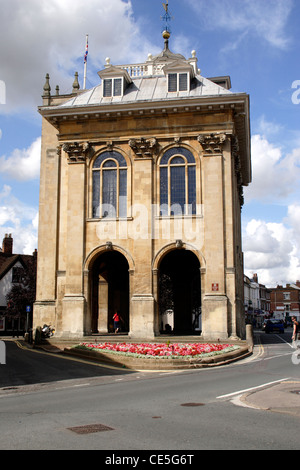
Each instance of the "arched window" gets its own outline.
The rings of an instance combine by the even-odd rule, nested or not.
[[[168,150],[162,157],[160,163],[160,215],[179,215],[196,214],[196,165],[195,160],[191,152],[185,148],[181,147],[176,147]]]
[[[95,160],[92,171],[93,176],[92,214],[93,218],[98,218],[109,217],[114,218],[127,216],[127,164],[125,159],[120,153],[113,151],[108,151],[99,155]]]

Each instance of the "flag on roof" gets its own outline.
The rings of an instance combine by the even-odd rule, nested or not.
[[[87,63],[88,51],[88,40],[87,38],[86,47],[86,51],[84,57],[84,63]]]

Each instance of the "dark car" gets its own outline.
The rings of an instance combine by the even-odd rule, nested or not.
[[[265,331],[265,333],[276,333],[274,332],[280,333],[284,333],[284,325],[282,321],[277,319],[270,319],[265,322],[263,326],[263,331]]]

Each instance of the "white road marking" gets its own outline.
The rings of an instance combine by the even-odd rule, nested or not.
[[[278,383],[289,380],[291,378],[284,378],[279,380],[267,383],[254,387],[249,388],[247,389],[241,390],[228,394],[222,395],[215,398],[217,399],[226,398],[237,395],[242,395],[242,394],[247,392],[265,387]]]

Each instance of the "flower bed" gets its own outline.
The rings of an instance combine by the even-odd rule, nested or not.
[[[165,343],[106,343],[82,343],[76,348],[100,351],[104,351],[102,352],[134,357],[149,358],[170,358],[174,359],[179,358],[195,358],[226,353],[238,349],[238,346],[227,344],[211,344],[191,343],[186,344],[180,343],[171,344]]]

